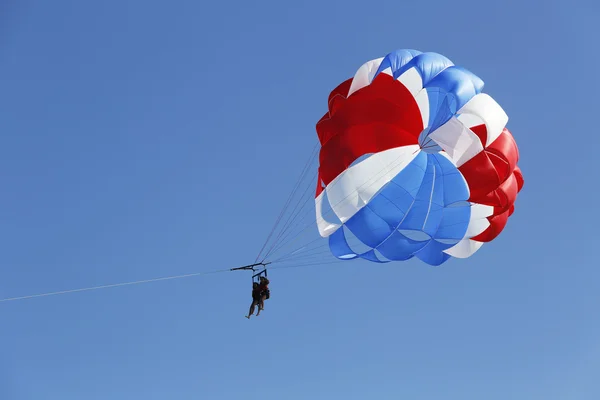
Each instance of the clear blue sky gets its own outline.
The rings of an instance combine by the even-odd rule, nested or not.
[[[483,78],[489,92],[510,115],[509,127],[518,141],[526,184],[517,201],[517,210],[502,235],[468,260],[452,260],[437,269],[416,261],[379,266],[364,262],[271,271],[272,297],[259,319],[244,319],[250,299],[248,274],[230,273],[19,301],[0,303],[0,400],[261,399],[422,400],[591,400],[600,398],[600,347],[598,242],[598,134],[597,23],[600,7],[592,1],[412,2],[386,1],[226,2],[126,0],[82,1],[13,0],[0,4],[0,298],[227,268],[253,262],[316,139],[314,125],[325,111],[328,92],[365,62],[401,47],[440,52]]]

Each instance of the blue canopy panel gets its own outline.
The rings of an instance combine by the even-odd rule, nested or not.
[[[442,251],[457,244],[465,236],[471,216],[468,185],[452,162],[442,155],[420,152],[413,161],[377,193],[370,202],[349,219],[344,225],[329,237],[330,250],[335,257],[344,260],[360,258],[375,262],[403,261],[415,257],[431,265],[440,265],[451,257]],[[352,250],[347,241],[344,227],[348,229],[360,242],[369,247],[369,251],[358,253]],[[376,251],[387,259],[378,258]]]

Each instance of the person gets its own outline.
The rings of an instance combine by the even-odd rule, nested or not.
[[[259,305],[257,316],[259,315],[261,310],[260,306],[261,298],[261,293],[260,286],[258,282],[253,282],[252,297],[252,302],[249,310],[249,314],[245,317],[249,319],[250,319],[250,316],[254,314],[254,311],[257,305]]]
[[[264,310],[264,302],[265,300],[270,298],[270,291],[268,287],[268,286],[270,282],[266,277],[262,276],[259,279],[259,290],[260,294],[259,311],[260,313],[260,310]]]

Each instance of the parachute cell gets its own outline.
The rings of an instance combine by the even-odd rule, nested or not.
[[[316,129],[320,144],[318,179],[315,202],[317,226],[321,236],[328,238],[331,254],[343,260],[360,258],[374,262],[404,261],[415,257],[431,265],[440,265],[452,257],[465,258],[475,253],[482,245],[498,236],[514,211],[515,200],[524,183],[523,176],[517,165],[519,155],[516,142],[507,127],[508,116],[493,98],[482,92],[484,84],[480,78],[437,53],[424,53],[414,50],[400,50],[361,65],[353,78],[345,81],[332,91],[328,100],[328,112],[317,122]],[[366,251],[355,251],[349,243],[348,233],[357,238]]]

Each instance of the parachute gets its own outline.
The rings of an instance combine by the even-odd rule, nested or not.
[[[319,141],[253,264],[233,268],[0,299],[4,302],[147,283],[236,270],[252,271],[252,281],[267,275],[267,269],[291,268],[334,263],[323,259],[318,242],[327,237],[328,253],[333,255],[336,262],[359,259],[380,263],[416,258],[430,265],[440,265],[452,258],[468,258],[501,233],[515,209],[515,201],[524,184],[523,174],[517,165],[519,152],[515,139],[506,127],[508,116],[492,97],[482,92],[484,84],[479,77],[440,54],[413,50],[398,50],[362,65],[351,79],[344,81],[331,92],[328,99],[328,110],[315,126]],[[316,192],[313,198],[314,178],[303,192],[299,185],[309,173],[311,164],[317,153],[319,162],[315,172]],[[301,213],[312,198],[315,204],[316,220],[303,227]],[[319,237],[293,248],[307,232]],[[296,193],[302,193],[290,213],[286,214]],[[279,223],[285,220],[277,234]],[[358,242],[351,245],[349,238]]]
[[[362,65],[353,77],[340,84],[328,96],[328,110],[315,126],[320,145],[315,200],[316,224],[320,237],[328,239],[329,252],[339,260],[362,259],[379,263],[408,260],[414,257],[430,265],[440,265],[451,258],[467,258],[500,234],[513,213],[516,199],[525,182],[518,166],[519,152],[514,138],[506,126],[509,117],[492,97],[482,92],[484,84],[479,77],[440,54],[413,50],[398,50]],[[360,250],[349,244],[349,236],[358,239]]]

